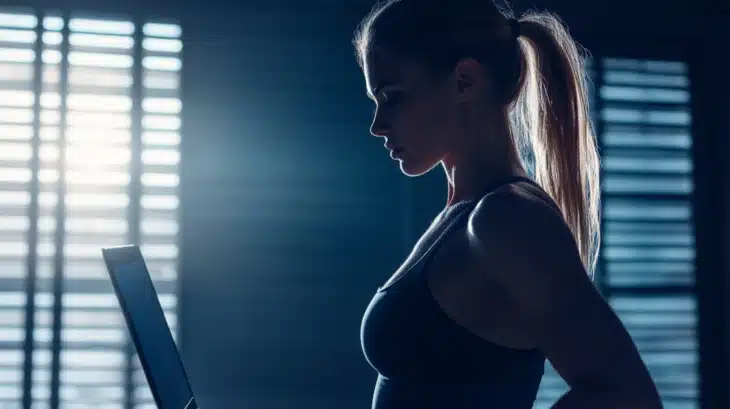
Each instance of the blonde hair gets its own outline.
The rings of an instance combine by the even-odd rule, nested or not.
[[[510,116],[516,129],[515,136],[521,151],[527,146],[532,153],[535,179],[557,203],[576,240],[584,264],[590,273],[594,272],[600,241],[600,188],[599,181],[600,165],[596,141],[589,115],[587,88],[583,58],[576,44],[558,18],[548,13],[529,13],[520,18],[520,44],[522,51],[522,83]]]
[[[489,67],[501,97],[508,106],[514,142],[522,161],[531,172],[536,180],[557,204],[577,244],[582,262],[589,274],[593,274],[600,244],[600,213],[599,159],[596,142],[589,115],[584,59],[578,46],[560,20],[553,14],[542,12],[528,12],[515,20],[489,0],[452,0],[446,6],[417,0],[390,0],[378,4],[357,28],[353,42],[361,68],[374,43],[403,57],[416,59],[425,63],[437,72],[451,71],[456,60],[469,54]]]

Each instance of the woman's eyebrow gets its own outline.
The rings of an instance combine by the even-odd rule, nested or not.
[[[367,94],[369,97],[374,99],[375,97],[383,88],[393,86],[398,84],[397,82],[393,81],[383,81],[383,82],[373,87],[373,90],[371,94],[369,90],[366,90]]]

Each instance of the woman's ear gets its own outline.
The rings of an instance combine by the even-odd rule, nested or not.
[[[489,76],[486,67],[472,58],[465,58],[458,61],[454,70],[457,96],[460,102],[464,103],[476,100],[483,99],[486,93],[491,93],[491,85],[488,80]]]

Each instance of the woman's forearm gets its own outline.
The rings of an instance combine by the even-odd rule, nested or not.
[[[659,397],[650,393],[642,392],[632,392],[616,390],[606,391],[596,391],[572,389],[560,398],[550,409],[664,409]]]

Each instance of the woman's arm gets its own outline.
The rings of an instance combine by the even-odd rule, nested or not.
[[[606,387],[599,387],[594,390],[588,388],[582,389],[572,389],[562,396],[550,409],[611,409],[622,408],[631,409],[635,408],[646,409],[662,409],[661,402],[656,394],[649,393],[639,388],[616,393],[614,388]]]
[[[553,366],[570,387],[570,391],[555,404],[554,409],[658,409],[662,407],[657,390],[629,334],[615,313],[593,284],[581,262],[575,240],[561,216],[544,202],[520,190],[514,188],[502,190],[482,199],[473,212],[469,221],[469,233],[470,245],[485,269],[496,275],[511,299],[529,321],[528,326],[533,331],[532,335]]]

